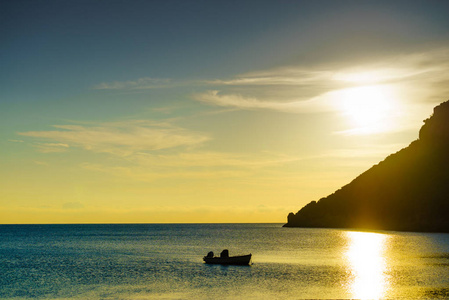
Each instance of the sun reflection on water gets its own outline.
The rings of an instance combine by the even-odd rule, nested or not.
[[[388,287],[389,282],[385,274],[386,270],[385,251],[388,235],[364,232],[347,232],[349,243],[349,248],[346,254],[351,269],[352,281],[349,288],[353,298],[362,299],[377,299],[385,297],[385,293]]]

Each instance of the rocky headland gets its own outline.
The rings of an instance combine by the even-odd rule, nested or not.
[[[430,118],[426,119],[419,133],[419,139],[413,142],[407,147],[389,156],[384,160],[363,173],[348,184],[326,197],[309,203],[296,213],[289,213],[287,227],[310,227],[343,228],[429,232],[449,232],[449,100],[434,108],[434,113]]]

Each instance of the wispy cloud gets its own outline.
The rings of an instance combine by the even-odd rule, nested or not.
[[[99,172],[134,181],[149,182],[164,179],[189,179],[211,180],[220,179],[233,180],[248,185],[260,185],[262,181],[264,186],[272,185],[277,186],[284,185],[297,186],[298,182],[308,180],[313,176],[323,176],[323,173],[313,174],[318,169],[317,165],[326,164],[327,168],[341,168],[340,173],[347,172],[348,167],[366,168],[368,162],[375,163],[387,155],[402,148],[402,144],[391,144],[380,146],[372,145],[361,148],[338,149],[324,152],[320,154],[303,156],[295,156],[276,153],[237,154],[217,152],[207,152],[203,151],[195,152],[188,151],[170,154],[135,153],[131,156],[126,157],[128,164],[120,166],[113,166],[94,163],[83,163],[82,168],[95,172]],[[296,166],[297,171],[285,173],[285,166]],[[303,172],[302,168],[310,168],[307,174]],[[334,170],[333,176],[339,177]]]
[[[380,62],[363,64],[355,67],[351,66],[343,68],[334,74],[333,79],[336,80],[360,85],[367,84],[398,84],[402,83],[411,84],[415,86],[421,86],[442,81],[447,82],[447,76],[445,76],[449,70],[449,46],[426,51],[393,57],[388,57],[384,60]]]
[[[159,166],[155,166],[149,165],[143,166],[129,165],[120,167],[116,167],[107,165],[86,163],[81,166],[88,170],[116,176],[125,179],[131,179],[132,181],[151,182],[162,179],[203,179],[205,180],[221,178],[245,178],[252,175],[248,170],[226,169],[217,170],[207,169],[197,169],[199,170],[178,167],[174,169],[166,168],[162,168]]]
[[[272,166],[277,166],[299,160],[298,157],[284,155],[273,153],[259,153],[258,156],[245,154],[236,154],[228,153],[199,151],[201,152],[183,152],[169,155],[165,154],[137,153],[134,157],[135,161],[140,165],[172,167],[226,167],[258,168]]]
[[[332,159],[343,160],[343,163],[347,163],[347,160],[361,159],[374,158],[376,159],[383,158],[407,146],[407,143],[392,143],[390,144],[382,144],[378,145],[374,144],[369,144],[361,146],[350,148],[345,148],[335,149],[326,152],[314,157],[320,159]]]
[[[218,80],[205,81],[209,84],[216,85],[285,85],[304,86],[325,81],[332,77],[332,71],[326,70],[311,70],[299,68],[279,68],[273,70],[249,73],[235,77],[237,78],[225,80]]]
[[[437,49],[388,57],[354,65],[335,62],[329,65],[288,67],[265,70],[239,75],[233,78],[212,80],[206,82],[211,88],[203,92],[191,95],[193,99],[208,105],[223,107],[236,110],[262,110],[301,114],[331,112],[347,121],[346,127],[334,132],[343,135],[371,135],[416,130],[435,104],[442,101],[441,96],[449,94],[449,45]],[[373,110],[369,111],[365,108],[372,106]],[[365,110],[355,108],[364,106]]]
[[[193,99],[205,103],[225,107],[231,107],[243,109],[264,109],[295,113],[318,112],[328,111],[333,108],[329,105],[329,97],[317,97],[306,100],[307,101],[302,100],[287,102],[264,101],[253,97],[246,97],[239,94],[221,94],[220,91],[214,90],[210,90],[203,93],[192,95]]]
[[[425,90],[424,94],[427,101],[431,98],[437,85],[440,91],[449,81],[445,75],[449,72],[449,47],[442,47],[437,49],[405,55],[386,57],[380,61],[363,63],[356,66],[345,63],[319,66],[305,68],[301,66],[293,67],[278,68],[239,75],[229,79],[220,79],[205,81],[205,83],[215,87],[215,89],[193,95],[194,99],[205,103],[242,109],[264,109],[288,112],[316,112],[316,105],[311,105],[315,108],[310,110],[310,104],[336,95],[342,90],[359,86],[374,85],[390,85],[401,86],[405,90]],[[415,99],[407,99],[407,101],[420,101]],[[324,105],[318,105],[322,110]],[[449,91],[449,86],[444,89]]]
[[[38,151],[45,153],[52,153],[68,151],[76,148],[98,153],[107,153],[119,158],[119,164],[112,166],[99,163],[83,163],[80,167],[92,171],[99,172],[139,181],[149,182],[160,179],[171,178],[207,179],[214,178],[246,178],[252,176],[262,169],[269,168],[276,168],[297,161],[297,157],[273,153],[243,154],[218,152],[201,150],[197,147],[210,140],[210,136],[175,126],[169,123],[140,120],[131,121],[60,125],[54,125],[55,130],[22,132],[18,135],[32,138],[37,141],[34,144]]]
[[[166,87],[170,85],[172,81],[169,79],[154,78],[144,77],[145,78],[140,78],[136,80],[130,81],[124,81],[104,82],[93,86],[92,89],[102,90],[115,89],[113,90],[124,89],[144,89],[161,88]]]
[[[167,123],[157,123],[143,120],[131,121],[102,123],[87,125],[58,125],[52,126],[58,130],[20,132],[18,135],[32,137],[43,141],[51,141],[51,143],[44,143],[40,142],[37,146],[41,152],[59,152],[70,147],[76,147],[95,152],[100,152],[109,153],[122,156],[126,156],[138,152],[151,151],[178,147],[182,146],[186,147],[190,147],[198,145],[208,140],[208,136],[171,125]]]
[[[110,166],[99,164],[83,163],[82,167],[88,170],[110,174],[123,178],[128,178],[135,180],[149,182],[159,179],[170,178],[195,179],[242,178],[246,181],[260,173],[263,170],[267,170],[271,168],[281,167],[300,160],[298,157],[272,153],[246,154],[236,154],[217,152],[209,152],[201,151],[197,152],[187,151],[171,154],[136,153],[131,156],[126,157],[128,164],[123,166]]]
[[[39,152],[46,153],[52,153],[65,152],[69,149],[69,145],[64,143],[39,143],[34,146],[38,149]]]

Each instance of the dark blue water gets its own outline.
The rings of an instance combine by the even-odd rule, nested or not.
[[[0,225],[0,298],[35,298],[50,299],[71,298],[94,299],[278,299],[315,298],[449,298],[449,234],[437,234],[382,232],[374,233],[327,229],[282,228],[280,224],[146,224],[128,225]],[[224,266],[203,264],[202,257],[209,251],[219,252],[227,247],[231,255],[253,253],[253,262],[251,266]]]

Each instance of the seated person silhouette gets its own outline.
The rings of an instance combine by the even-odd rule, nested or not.
[[[229,251],[226,249],[222,251],[220,255],[221,258],[228,258],[229,256]]]

